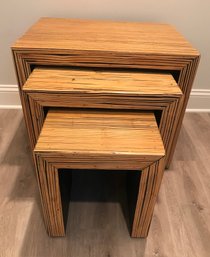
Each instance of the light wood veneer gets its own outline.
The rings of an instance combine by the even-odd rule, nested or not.
[[[167,168],[171,161],[189,96],[199,60],[199,53],[187,40],[170,25],[153,23],[125,22],[98,21],[70,19],[48,18],[42,18],[25,33],[12,47],[16,69],[20,90],[20,94],[25,118],[32,149],[33,149],[36,143],[36,138],[32,124],[32,115],[29,111],[29,104],[22,91],[22,87],[30,75],[33,68],[40,65],[44,66],[81,67],[92,67],[132,69],[143,69],[161,71],[170,71],[176,74],[178,84],[183,94],[183,101],[177,104],[179,111],[171,121],[171,126],[174,132],[168,136],[173,136],[172,144],[166,162]]]
[[[108,169],[114,168],[129,169],[142,169],[138,195],[133,223],[132,236],[140,237],[147,235],[156,197],[159,189],[164,167],[168,167],[171,161],[187,103],[199,60],[199,53],[172,27],[166,24],[117,22],[105,21],[90,21],[66,19],[42,18],[15,43],[12,48],[19,86],[22,105],[32,150],[40,145],[38,153],[36,148],[34,157],[43,206],[45,221],[50,235],[64,235],[64,228],[61,204],[58,171],[61,167],[66,168],[78,167],[85,164],[87,168],[100,168],[103,164]],[[151,155],[136,146],[132,154],[124,154],[125,149],[117,154],[116,149],[110,147],[109,151],[99,155],[90,151],[92,145],[90,140],[92,133],[86,144],[86,160],[80,148],[78,153],[68,152],[67,149],[63,152],[64,145],[60,144],[57,148],[56,134],[52,131],[53,138],[42,137],[51,114],[56,114],[57,119],[62,111],[49,111],[44,125],[44,120],[48,109],[53,107],[60,108],[67,107],[115,109],[117,114],[112,113],[112,115],[121,115],[117,110],[153,111],[161,111],[161,117],[159,123],[159,129],[166,151],[166,158],[155,156],[155,151]],[[74,145],[80,143],[76,140],[83,135],[78,132],[74,139]],[[143,138],[132,129],[128,136],[134,135]],[[67,121],[60,117],[59,122],[65,125]],[[126,118],[133,113],[123,111]],[[58,131],[64,129],[63,125],[54,129]],[[99,148],[100,140],[97,140],[95,150]],[[36,140],[40,137],[47,146]],[[62,131],[58,136],[63,136],[67,132]],[[112,141],[119,147],[120,141]],[[97,124],[99,117],[93,119]],[[134,146],[135,139],[131,137]],[[50,151],[49,146],[55,148]],[[118,90],[119,84],[122,90]],[[80,116],[78,110],[76,116]],[[139,113],[134,115],[145,115]],[[48,130],[48,135],[52,134]]]
[[[149,227],[152,217],[154,206],[161,182],[164,169],[164,159],[165,151],[156,122],[155,117],[153,113],[137,113],[111,112],[75,110],[50,110],[47,115],[41,133],[34,151],[36,159],[37,172],[43,207],[43,211],[46,225],[49,235],[54,236],[61,236],[65,235],[62,206],[59,183],[58,169],[92,169],[115,170],[142,170],[138,194],[136,204],[131,235],[134,237],[143,237],[147,236]]]
[[[172,145],[174,137],[174,129],[172,125],[173,120],[175,120],[178,113],[179,102],[182,101],[182,93],[174,79],[170,73],[139,72],[107,71],[72,69],[50,68],[35,68],[22,89],[26,94],[26,98],[29,103],[32,117],[35,140],[37,140],[45,118],[44,107],[67,107],[90,108],[124,109],[131,110],[156,110],[162,112],[159,127],[166,151],[166,158],[169,157],[170,149]]]

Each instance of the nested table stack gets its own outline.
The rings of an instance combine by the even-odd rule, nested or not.
[[[82,169],[115,170],[139,171],[138,191],[134,197],[136,203],[133,211],[131,235],[135,237],[143,237],[147,236],[157,195],[165,166],[168,167],[172,158],[184,113],[199,59],[199,53],[170,25],[158,24],[136,23],[43,18],[28,30],[12,47],[16,68],[24,115],[36,166],[36,170],[42,203],[44,218],[48,233],[52,236],[61,236],[65,235],[63,199],[59,181],[59,173],[63,169]]]

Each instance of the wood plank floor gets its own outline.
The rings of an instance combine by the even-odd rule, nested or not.
[[[39,197],[31,159],[25,127],[21,110],[0,110],[0,257],[47,257],[62,256],[83,257],[144,257],[176,257],[209,257],[210,249],[210,120],[210,114],[196,114],[190,113],[186,114],[173,161],[170,169],[165,172],[148,239],[131,239],[129,235],[125,217],[127,216],[126,208],[125,179],[125,173],[109,173],[105,172],[99,175],[93,171],[88,173],[83,171],[73,173],[72,201],[70,205],[67,229],[67,237],[50,239],[46,234],[42,219]]]

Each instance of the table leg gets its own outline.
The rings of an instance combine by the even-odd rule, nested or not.
[[[155,204],[161,183],[163,175],[165,162],[164,158],[161,158],[161,159],[153,163],[149,166],[146,168],[142,170],[141,175],[139,186],[139,190],[138,192],[136,206],[134,216],[132,229],[131,236],[134,237],[146,237],[148,234],[149,229],[154,209]]]

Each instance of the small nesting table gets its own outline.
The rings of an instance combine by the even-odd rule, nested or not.
[[[65,235],[61,198],[59,184],[58,169],[97,169],[100,173],[100,170],[137,170],[141,171],[141,177],[134,215],[131,235],[134,237],[144,237],[147,235],[157,195],[163,175],[165,150],[162,141],[156,122],[155,117],[153,113],[135,113],[113,112],[74,110],[50,110],[47,115],[41,133],[34,151],[36,160],[38,177],[40,186],[43,206],[43,211],[48,231],[51,236],[61,236]]]

